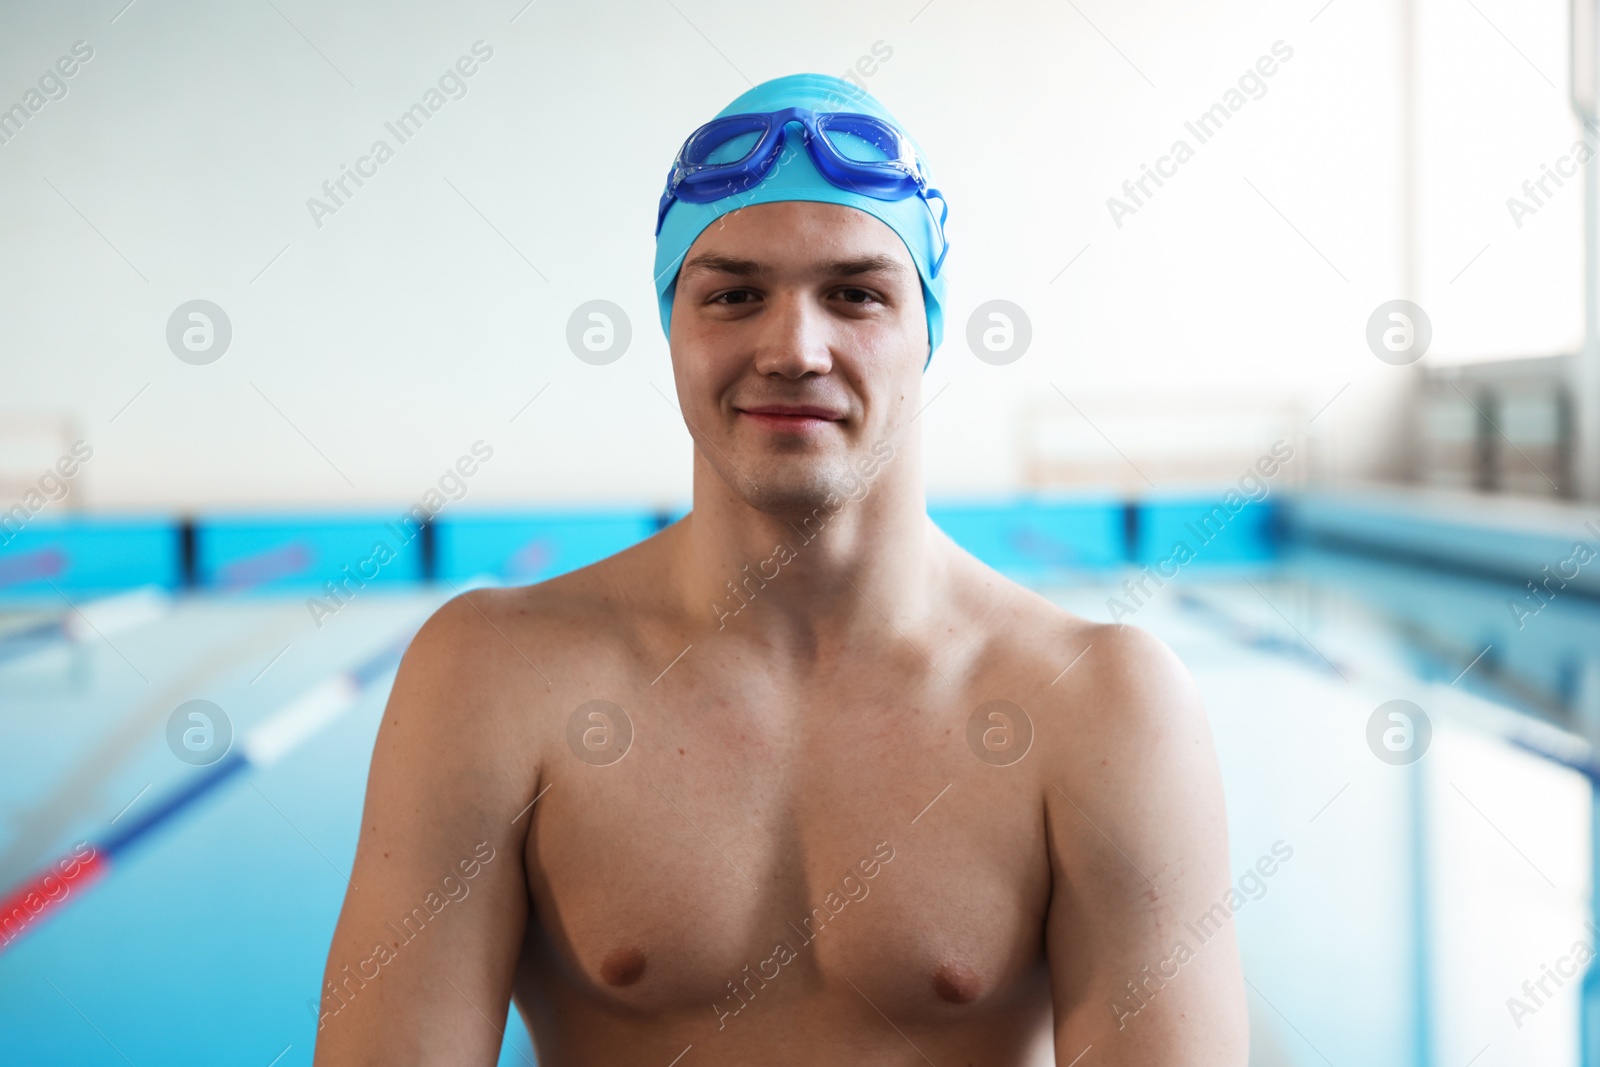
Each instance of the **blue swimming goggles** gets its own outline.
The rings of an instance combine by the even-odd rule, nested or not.
[[[727,115],[699,127],[684,143],[669,174],[659,207],[656,233],[659,237],[668,209],[675,200],[702,204],[747,191],[759,184],[774,168],[786,143],[788,123],[799,122],[804,129],[804,147],[818,172],[835,187],[881,200],[896,201],[918,195],[933,213],[930,200],[939,199],[942,208],[935,221],[941,251],[930,272],[936,278],[948,248],[943,229],[949,208],[942,193],[929,185],[911,141],[892,124],[871,115],[791,107],[770,112]],[[754,143],[744,154],[731,161],[709,162],[713,155],[754,134]]]

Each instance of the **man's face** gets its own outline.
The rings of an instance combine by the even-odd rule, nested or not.
[[[736,494],[758,509],[781,517],[812,511],[831,493],[847,496],[877,443],[901,446],[900,431],[914,414],[929,341],[919,275],[900,237],[876,217],[843,205],[788,200],[752,206],[724,215],[702,232],[688,251],[676,285],[670,325],[670,343],[680,404],[702,456]]]

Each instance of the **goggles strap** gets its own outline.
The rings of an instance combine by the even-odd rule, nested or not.
[[[948,203],[941,191],[931,186],[925,186],[925,190],[920,195],[932,215],[931,199],[938,199],[941,204],[941,211],[936,223],[941,245],[941,250],[938,257],[932,265],[930,271],[930,278],[937,278],[944,259],[949,249],[949,243],[946,237],[944,226],[948,213]]]

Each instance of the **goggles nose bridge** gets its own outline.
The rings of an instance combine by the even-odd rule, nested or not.
[[[790,126],[799,125],[800,146],[808,146],[811,142],[813,134],[814,119],[809,120],[798,115],[791,114],[786,116],[780,116],[781,120],[776,123],[776,130],[777,146],[780,152],[790,148],[788,139],[791,135]]]

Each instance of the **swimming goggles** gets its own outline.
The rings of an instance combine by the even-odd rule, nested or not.
[[[657,237],[672,202],[706,203],[749,190],[761,182],[775,167],[786,141],[788,123],[799,122],[803,129],[804,147],[818,172],[835,187],[881,200],[897,201],[918,195],[933,213],[931,199],[939,199],[942,208],[935,222],[941,250],[930,275],[936,277],[948,248],[943,229],[949,208],[942,193],[928,183],[911,141],[892,124],[870,115],[793,107],[770,112],[734,114],[715,119],[696,130],[684,143],[670,171],[658,210]],[[755,135],[754,144],[737,160],[709,163],[711,156],[738,139]]]

